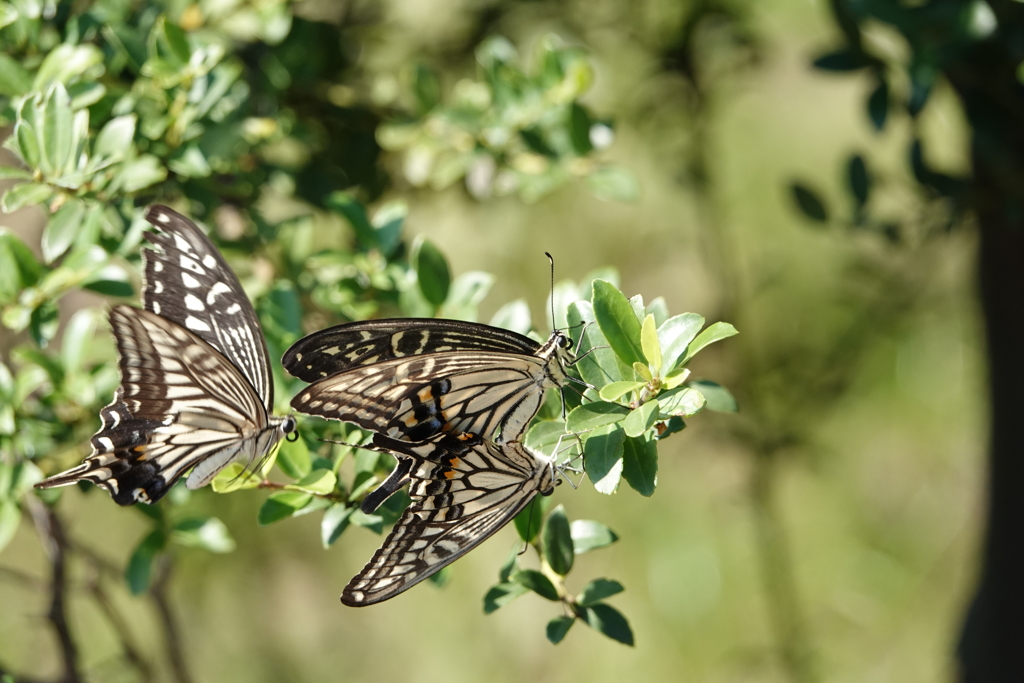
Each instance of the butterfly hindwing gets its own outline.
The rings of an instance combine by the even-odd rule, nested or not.
[[[487,325],[453,320],[452,319],[385,319],[343,324],[313,333],[296,342],[283,356],[282,364],[289,373],[310,383],[356,367],[426,354],[457,351],[474,351],[529,355],[535,353],[540,345],[531,339],[517,333]]]
[[[342,595],[342,603],[351,606],[365,606],[389,599],[427,578],[474,548],[510,521],[539,493],[549,494],[555,485],[550,461],[535,455],[517,442],[497,444],[472,434],[439,434],[425,442],[414,444],[376,434],[373,442],[376,447],[393,453],[401,460],[409,461],[410,497],[412,501],[381,547],[362,571],[349,582]]]
[[[273,390],[268,353],[256,313],[235,275],[211,240],[190,220],[165,206],[153,205],[147,210],[146,218],[158,231],[145,233],[147,240],[158,248],[144,248],[145,270],[144,307],[190,330],[224,355],[247,378],[268,412],[273,406]]]

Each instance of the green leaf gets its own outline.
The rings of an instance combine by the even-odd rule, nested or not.
[[[850,157],[847,168],[847,178],[851,193],[854,197],[856,208],[861,209],[867,202],[869,196],[870,186],[870,179],[864,158],[860,154],[855,154]]]
[[[279,491],[270,495],[260,508],[257,519],[260,526],[265,526],[293,515],[310,503],[313,498],[312,494],[299,491]]]
[[[43,231],[41,247],[45,262],[51,263],[63,254],[71,245],[82,222],[85,212],[85,206],[83,202],[72,198],[66,202],[50,219]]]
[[[586,472],[598,492],[610,495],[615,492],[621,476],[623,467],[623,445],[625,434],[621,427],[612,425],[598,429],[591,433],[584,446],[584,460]]]
[[[840,72],[854,71],[871,65],[871,61],[864,52],[858,49],[844,49],[823,55],[815,59],[813,63],[814,67],[822,70]]]
[[[233,492],[239,490],[255,488],[259,486],[263,478],[257,473],[247,471],[240,462],[232,462],[215,476],[211,483],[211,487],[215,493],[221,494]]]
[[[521,539],[526,543],[531,543],[540,531],[544,520],[544,508],[545,504],[548,499],[536,496],[531,502],[518,513],[514,519],[514,525]]]
[[[648,314],[643,321],[641,328],[641,342],[643,354],[649,362],[652,370],[655,375],[660,376],[662,365],[662,351],[659,340],[655,319],[652,314]]]
[[[347,506],[342,503],[337,503],[325,511],[321,523],[321,538],[323,546],[326,549],[336,541],[349,525],[351,513],[357,508]]]
[[[391,256],[401,243],[401,235],[404,223],[408,213],[408,207],[405,201],[398,200],[385,203],[375,213],[372,220],[373,230],[373,239],[370,244],[375,243],[384,256]]]
[[[521,584],[508,582],[510,583],[500,583],[492,586],[484,596],[484,614],[490,614],[513,600],[529,591],[527,587]]]
[[[711,410],[718,412],[729,412],[733,413],[738,412],[739,408],[736,400],[728,390],[717,383],[705,380],[691,382],[688,386],[697,390],[706,400],[706,407]]]
[[[419,288],[425,299],[435,307],[441,306],[447,298],[451,282],[451,273],[446,259],[437,247],[424,237],[420,236],[413,242],[410,260],[417,274]]]
[[[32,176],[30,172],[19,168],[4,166],[0,166],[0,180],[29,180]]]
[[[215,516],[206,518],[194,518],[186,519],[174,525],[171,536],[171,540],[181,545],[201,548],[214,553],[225,553],[232,552],[235,548],[235,544],[225,524]]]
[[[499,569],[499,582],[503,583],[509,581],[509,577],[518,569],[518,559],[521,551],[517,543],[510,551],[506,560]]]
[[[416,64],[412,67],[410,77],[412,89],[417,105],[416,109],[417,113],[422,116],[437,106],[440,100],[440,86],[437,75],[429,68],[421,64]]]
[[[72,112],[67,91],[62,84],[56,83],[48,92],[44,103],[41,133],[42,151],[41,170],[59,177],[66,167],[72,152]]]
[[[96,310],[91,308],[85,308],[76,312],[66,324],[61,342],[61,360],[64,367],[68,372],[75,372],[81,369],[83,355],[89,343],[94,336],[97,324]]]
[[[0,96],[15,97],[26,93],[32,88],[32,78],[30,73],[17,61],[4,53],[0,52]],[[1,14],[4,6],[0,6]]]
[[[8,545],[16,532],[20,522],[21,514],[17,501],[12,499],[0,500],[0,553]]]
[[[622,592],[624,588],[620,582],[603,578],[599,578],[588,583],[581,592],[577,598],[577,603],[582,606],[591,606],[598,603],[602,600]]]
[[[694,313],[686,313],[672,318],[665,321],[658,330],[659,341],[663,352],[663,367],[667,372],[675,368],[679,361],[685,354],[687,346],[691,343],[705,323],[704,317]]]
[[[331,210],[344,216],[354,231],[358,243],[365,249],[373,248],[378,246],[376,231],[369,221],[363,205],[353,197],[344,192],[334,192],[326,199],[326,207]]]
[[[295,483],[287,485],[288,490],[298,490],[313,494],[326,495],[332,493],[338,480],[333,470],[323,469],[316,469]]]
[[[546,635],[549,641],[553,644],[557,644],[561,642],[567,634],[572,625],[575,623],[575,617],[563,616],[556,617],[549,621],[546,627]]]
[[[876,131],[880,131],[884,128],[887,118],[890,100],[889,89],[888,82],[881,77],[877,86],[869,97],[867,107],[869,117]]]
[[[572,568],[574,560],[573,543],[568,519],[563,506],[559,505],[549,514],[543,529],[541,540],[541,548],[546,561],[553,571],[562,576],[567,575]]]
[[[163,181],[168,173],[157,157],[149,154],[144,154],[129,162],[125,163],[120,175],[123,179],[123,190],[128,193],[133,193]]]
[[[588,625],[609,638],[630,646],[634,646],[634,637],[628,622],[622,614],[609,605],[600,603],[584,608],[583,618]]]
[[[570,432],[577,433],[586,431],[622,421],[630,412],[629,408],[615,403],[600,401],[595,401],[578,406],[570,412],[566,420],[566,429]]]
[[[716,322],[709,326],[695,338],[688,347],[686,354],[682,362],[684,364],[694,357],[698,352],[707,346],[715,342],[738,334],[738,332],[731,324],[723,322]]]
[[[38,183],[21,183],[7,190],[0,201],[0,208],[7,213],[11,213],[26,206],[31,206],[39,204],[49,199],[53,192],[49,185]]]
[[[560,599],[556,588],[549,578],[542,573],[535,570],[526,569],[517,572],[511,576],[511,580],[531,590],[541,596],[549,600],[558,602]]]
[[[611,382],[633,380],[634,376],[632,370],[618,359],[596,323],[592,305],[587,301],[577,301],[568,306],[567,322],[578,354],[587,354],[575,365],[585,381],[597,387],[601,387]]]
[[[633,437],[627,437],[624,442],[623,471],[623,476],[632,488],[644,496],[648,497],[654,494],[657,481],[658,458],[656,441]]]
[[[82,285],[83,289],[89,290],[105,296],[126,298],[134,295],[134,289],[130,282],[115,280],[95,280]]]
[[[212,171],[209,163],[198,145],[190,145],[177,151],[167,162],[170,170],[180,176],[187,178],[204,178],[210,176]]]
[[[817,222],[824,223],[828,221],[828,216],[827,211],[823,202],[815,192],[806,186],[798,183],[793,183],[790,187],[793,198],[801,212],[810,219]]]
[[[59,324],[59,312],[55,302],[46,301],[31,312],[29,323],[29,329],[30,335],[38,347],[45,348],[56,334]]]
[[[484,299],[491,288],[495,279],[493,275],[479,271],[471,271],[462,274],[454,280],[444,304],[443,313],[446,317],[462,320],[475,320],[479,304]]]
[[[566,433],[564,425],[560,420],[546,420],[548,421],[537,422],[532,426],[523,440],[523,444],[528,448],[539,452],[551,457],[560,443],[566,443]]]
[[[625,433],[629,437],[638,437],[644,434],[648,430],[652,428],[658,417],[659,413],[659,400],[651,400],[630,412],[630,413],[622,422],[622,427]]]
[[[449,565],[430,575],[427,580],[432,584],[438,588],[442,588],[446,586],[451,576],[451,566]]]
[[[102,63],[103,55],[99,48],[90,44],[75,45],[64,43],[59,45],[49,52],[36,73],[33,88],[38,91],[44,90],[49,83],[56,82],[66,84],[85,74],[85,72]]]
[[[701,411],[706,405],[705,397],[698,391],[689,387],[681,387],[661,393],[658,398],[661,414],[665,416],[671,416],[688,417]]]
[[[604,524],[591,520],[574,520],[570,525],[574,551],[577,555],[607,546],[617,541],[619,537],[614,531]]]
[[[93,149],[93,156],[107,158],[122,158],[131,147],[136,127],[137,119],[135,113],[116,117],[106,123],[97,136]]]
[[[368,529],[379,535],[383,530],[383,517],[376,514],[367,514],[358,508],[354,508],[353,512],[350,517],[351,522],[357,525]]]
[[[161,37],[170,54],[183,66],[190,61],[191,51],[187,38],[183,30],[177,25],[163,16],[160,21]]]
[[[532,326],[532,321],[529,307],[524,299],[519,299],[503,305],[494,315],[488,323],[492,326],[498,327],[514,331],[523,334],[527,334],[530,330]]]
[[[151,578],[153,561],[166,545],[167,538],[163,531],[157,529],[148,534],[139,544],[132,553],[125,570],[125,577],[130,591],[137,596],[143,593],[149,588]]]
[[[293,479],[301,479],[310,473],[312,468],[309,450],[303,438],[299,438],[294,441],[284,441],[281,445],[277,457],[277,465],[285,475]]]
[[[624,295],[611,284],[603,280],[594,280],[593,307],[595,317],[602,332],[615,354],[625,363],[630,366],[635,362],[646,363],[641,344],[641,326],[634,313],[631,305]]]
[[[606,166],[596,170],[587,177],[587,183],[591,190],[598,198],[609,201],[628,202],[635,202],[639,197],[640,192],[639,183],[635,175],[627,169],[615,166]]]
[[[602,399],[606,401],[614,401],[620,398],[627,393],[643,388],[646,384],[645,382],[627,381],[621,381],[608,384],[601,388],[599,394]]]

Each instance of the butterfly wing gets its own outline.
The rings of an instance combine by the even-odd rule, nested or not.
[[[421,441],[444,431],[469,432],[491,439],[500,429],[502,441],[516,441],[539,409],[546,387],[555,385],[547,359],[532,355],[466,351],[462,352],[441,352],[391,360],[355,368],[320,380],[299,393],[291,405],[300,412],[354,423],[366,429],[407,441]]]
[[[514,332],[482,324],[442,319],[387,319],[343,324],[313,333],[300,340],[287,350],[282,359],[282,364],[289,373],[308,382],[314,382],[323,378],[361,366],[426,354],[457,351],[472,351],[528,355],[535,353],[540,345],[529,338]]]
[[[269,416],[246,378],[212,346],[188,330],[156,314],[126,306],[114,306],[109,316],[119,351],[120,384],[113,402],[101,411],[102,427],[92,438],[93,452],[81,465],[39,483],[40,488],[68,485],[84,479],[106,489],[120,505],[158,501],[185,471],[194,468],[186,484],[193,489],[206,484],[232,460],[248,459],[249,463],[264,457],[283,435]]]
[[[210,240],[191,220],[164,206],[155,205],[148,208],[146,219],[159,231],[146,233],[146,238],[159,249],[144,248],[145,269],[144,308],[184,327],[204,340],[237,367],[259,396],[265,410],[270,411],[273,404],[273,388],[267,349],[257,316],[234,273]]]
[[[539,493],[551,493],[554,479],[549,462],[535,456],[518,443],[497,444],[469,434],[436,436],[427,442],[412,444],[377,434],[373,444],[413,463],[409,470],[411,503],[373,558],[348,584],[342,594],[342,603],[351,606],[365,606],[389,599],[427,578],[474,548],[510,521]]]

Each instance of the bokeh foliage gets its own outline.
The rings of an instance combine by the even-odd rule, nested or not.
[[[237,269],[258,311],[273,359],[306,331],[342,321],[392,315],[474,319],[495,278],[482,270],[453,275],[445,255],[429,239],[406,237],[406,204],[394,200],[366,209],[388,183],[375,142],[402,158],[406,181],[440,190],[461,179],[475,198],[512,194],[532,202],[572,180],[584,180],[599,198],[635,199],[636,179],[599,156],[613,141],[612,127],[579,102],[594,78],[585,53],[552,37],[539,41],[526,67],[509,41],[490,37],[476,51],[480,76],[458,81],[447,102],[436,75],[421,65],[410,69],[408,108],[382,108],[348,95],[350,75],[337,25],[297,18],[285,2],[225,12],[214,3],[181,7],[142,3],[101,3],[87,7],[28,2],[5,4],[0,25],[5,75],[0,84],[0,121],[14,127],[5,145],[20,163],[0,169],[3,178],[16,181],[0,199],[5,212],[41,205],[49,213],[41,237],[41,259],[12,231],[1,233],[3,326],[28,336],[1,366],[0,550],[12,538],[25,513],[31,513],[53,564],[51,625],[61,641],[66,680],[79,680],[75,632],[63,615],[66,556],[80,554],[106,572],[111,568],[65,534],[59,510],[68,491],[31,492],[31,484],[82,459],[99,410],[118,382],[111,345],[101,328],[104,298],[94,297],[61,326],[61,301],[84,290],[106,297],[131,298],[137,288],[143,208],[152,201],[171,202],[218,228],[211,234]],[[551,304],[561,326],[572,330],[582,361],[570,371],[591,388],[561,400],[552,396],[525,443],[561,459],[563,444],[580,448],[588,475],[601,493],[614,494],[620,477],[645,497],[654,494],[658,469],[657,444],[705,408],[736,411],[735,400],[717,383],[691,381],[686,366],[703,347],[736,333],[726,322],[708,326],[694,313],[671,317],[663,299],[626,298],[612,282],[615,270],[603,270],[577,284],[561,283]],[[360,500],[387,476],[392,458],[360,448],[371,436],[357,429],[307,419],[300,435],[254,473],[235,463],[213,481],[213,493],[271,489],[256,517],[260,525],[320,512],[322,545],[329,548],[352,526],[380,534],[399,517],[409,497],[396,494],[372,516],[359,510]],[[563,585],[576,555],[611,544],[618,536],[599,522],[568,519],[562,505],[547,514],[538,501],[515,523],[523,542],[535,548],[541,569],[522,568],[514,552],[483,603],[487,613],[528,591],[564,605],[565,614],[548,624],[547,639],[558,644],[577,618],[617,642],[633,645],[633,633],[623,614],[603,600],[624,590],[617,580],[593,579],[575,596]],[[223,555],[237,547],[226,524],[196,508],[205,495],[176,487],[162,504],[138,508],[150,521],[122,570],[131,594],[151,594],[167,623],[170,664],[182,670],[166,588],[171,554],[192,547]],[[491,322],[538,336],[522,301],[502,307]],[[298,385],[274,367],[279,411]],[[120,633],[128,662],[145,679],[148,669]],[[125,618],[110,607],[112,624]]]

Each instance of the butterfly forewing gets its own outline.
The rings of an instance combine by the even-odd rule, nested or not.
[[[267,349],[255,312],[235,275],[211,241],[192,221],[164,206],[154,205],[147,210],[146,219],[159,231],[146,233],[146,238],[157,247],[144,249],[145,271],[144,307],[186,328],[207,342],[233,363],[252,386],[267,411],[272,408],[273,390]]]
[[[289,373],[309,383],[357,367],[426,354],[457,351],[475,351],[514,354],[534,354],[539,347],[538,343],[520,334],[486,325],[461,321],[438,319],[384,319],[344,324],[313,333],[295,343],[283,356],[282,364]]]
[[[559,376],[551,374],[561,366],[536,355],[508,354],[463,351],[434,353],[406,359],[395,359],[356,368],[320,380],[298,394],[291,405],[301,412],[355,423],[366,429],[409,441],[420,441],[442,432],[469,432],[491,438],[500,433],[502,441],[517,440],[539,408],[545,388],[561,384]]]
[[[537,493],[549,493],[554,485],[551,462],[526,450],[520,443],[497,444],[466,433],[438,435],[423,443],[413,444],[380,435],[374,436],[374,445],[410,462],[409,471],[411,503],[381,547],[360,573],[349,582],[342,595],[343,604],[364,607],[391,598],[425,579],[478,545],[515,517]]]

